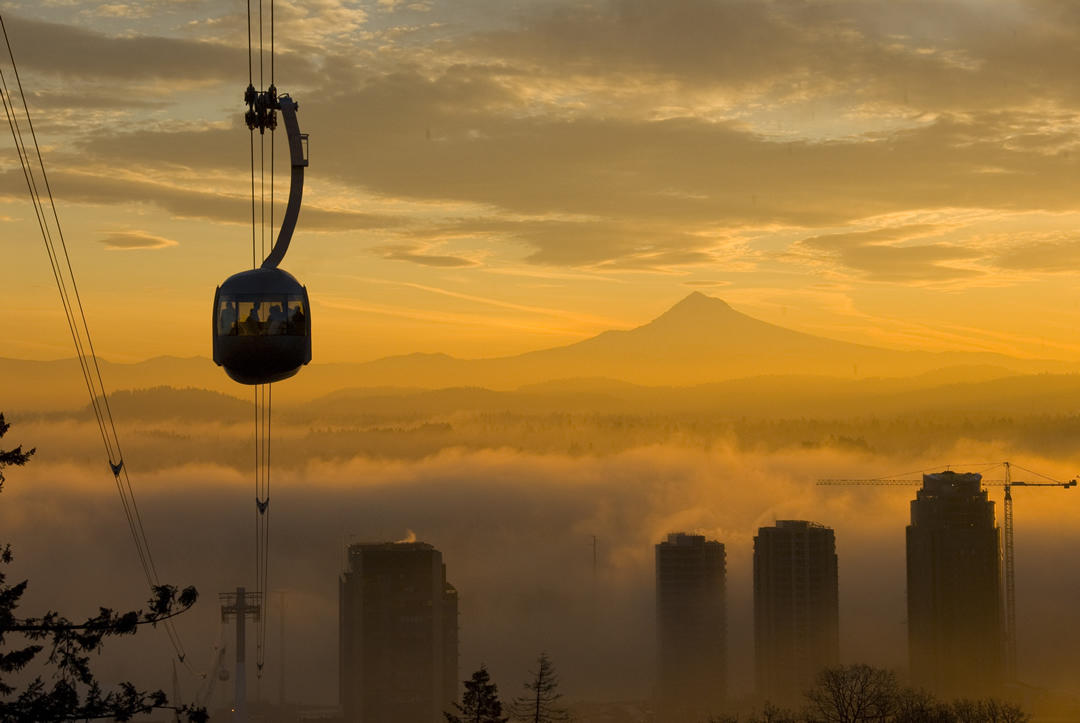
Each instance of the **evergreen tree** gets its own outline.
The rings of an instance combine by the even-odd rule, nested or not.
[[[447,723],[507,723],[508,718],[502,716],[502,705],[498,697],[497,686],[490,682],[490,677],[485,666],[481,665],[480,669],[473,674],[471,679],[464,681],[465,690],[462,696],[462,703],[453,702],[457,714],[449,712],[444,713]]]
[[[538,668],[531,672],[533,678],[523,684],[527,694],[516,697],[511,705],[511,713],[517,720],[534,723],[545,723],[571,720],[568,711],[556,705],[562,696],[557,691],[559,681],[556,670],[545,652],[538,657]]]
[[[124,721],[156,709],[170,709],[191,723],[199,723],[208,719],[204,708],[170,706],[163,691],[141,692],[131,682],[120,683],[115,690],[104,692],[89,667],[90,654],[100,652],[106,637],[132,635],[143,625],[154,626],[189,609],[198,598],[195,588],[178,589],[167,585],[154,587],[147,611],[116,612],[102,607],[97,615],[77,624],[53,611],[39,618],[17,618],[15,612],[28,585],[26,580],[13,585],[6,583],[6,574],[0,569],[0,721],[58,721],[107,718]],[[39,675],[19,690],[9,681],[10,676],[26,669],[47,648],[44,668],[53,670],[52,680],[47,682]],[[24,453],[19,445],[11,450],[0,450],[0,486],[3,482],[3,467],[24,465],[34,453],[34,448]],[[0,546],[0,565],[10,564],[13,556],[9,545]],[[12,635],[20,636],[27,644],[13,647],[7,640]],[[0,413],[0,438],[10,427]]]
[[[32,448],[28,452],[23,452],[21,444],[10,450],[4,450],[0,449],[0,487],[1,489],[5,479],[3,472],[4,468],[8,466],[21,466],[27,463],[36,450]],[[0,413],[0,439],[4,436],[10,427],[5,421],[3,413]]]

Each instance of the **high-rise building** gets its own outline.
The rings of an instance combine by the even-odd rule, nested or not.
[[[458,597],[455,588],[447,582],[441,553],[429,544],[418,542],[357,544],[348,547],[348,565],[339,584],[340,618],[339,671],[340,700],[345,723],[393,723],[404,721],[439,723],[456,697],[458,678]]]
[[[907,528],[907,592],[910,674],[914,683],[944,696],[980,696],[994,693],[1001,680],[1004,636],[1001,590],[999,529],[995,525],[994,505],[981,485],[981,475],[946,472],[923,475],[923,484],[911,506],[911,523]]]
[[[793,704],[810,688],[819,670],[838,663],[838,572],[833,529],[807,521],[781,520],[772,527],[761,527],[754,539],[754,618],[756,683],[758,694],[775,703]]]
[[[726,680],[726,561],[724,545],[716,541],[707,541],[704,536],[674,533],[668,535],[667,540],[656,545],[656,574],[658,661],[657,722],[672,723],[702,719],[707,715],[720,712],[724,699]]]

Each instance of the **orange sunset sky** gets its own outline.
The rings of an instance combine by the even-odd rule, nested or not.
[[[802,331],[891,348],[982,349],[1029,357],[1080,359],[1080,287],[1073,272],[1080,263],[1080,83],[1080,5],[1069,0],[773,1],[277,0],[275,84],[299,100],[301,129],[311,134],[308,182],[296,236],[283,266],[306,283],[312,296],[316,361],[363,360],[412,351],[439,351],[467,357],[496,356],[569,343],[608,329],[640,325],[694,290],[723,298],[744,313]],[[210,306],[215,284],[251,265],[249,134],[242,122],[247,63],[244,4],[214,0],[8,0],[2,7],[44,152],[99,355],[118,361],[209,354]],[[71,344],[11,140],[0,151],[1,356],[41,359],[72,356]],[[283,131],[277,132],[277,197],[283,203],[289,173]]]

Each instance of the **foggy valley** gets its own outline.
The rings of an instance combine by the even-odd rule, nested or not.
[[[904,487],[821,487],[816,479],[878,477],[920,470],[983,471],[987,479],[1001,478],[1000,461],[1009,460],[1058,479],[1071,479],[1080,465],[1076,447],[1080,377],[1067,374],[1018,375],[1001,369],[954,368],[914,377],[851,379],[797,376],[757,377],[690,387],[649,387],[602,379],[557,380],[516,390],[356,388],[274,406],[272,589],[286,589],[285,654],[272,654],[262,693],[269,701],[283,659],[290,701],[332,705],[337,691],[337,583],[346,543],[416,538],[438,547],[460,596],[461,675],[484,663],[509,696],[543,650],[558,664],[568,701],[640,700],[653,684],[655,645],[653,546],[669,532],[685,529],[727,545],[729,691],[737,699],[753,695],[751,551],[756,530],[779,519],[808,519],[835,528],[839,563],[841,660],[906,668],[904,530],[915,485]],[[191,387],[116,391],[111,400],[160,568],[171,583],[197,585],[202,601],[178,623],[195,664],[207,665],[223,635],[214,595],[247,582],[250,508],[251,401]],[[14,441],[39,448],[33,464],[10,475],[0,521],[17,550],[12,575],[32,578],[25,606],[91,612],[96,605],[130,606],[142,597],[130,545],[87,408],[9,413]],[[1072,490],[1016,491],[1020,678],[1048,689],[1073,690],[1080,631],[1064,622],[1080,589],[1080,572],[1060,564],[1080,540],[1080,501]],[[142,659],[169,659],[158,635],[110,645],[99,666],[105,679],[164,680],[170,671],[144,667]],[[280,609],[272,608],[269,646],[277,652]],[[598,567],[592,567],[592,536],[597,537]],[[990,488],[1000,516],[1000,489]]]

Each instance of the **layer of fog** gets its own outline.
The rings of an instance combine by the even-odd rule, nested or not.
[[[449,449],[472,451],[510,449],[525,453],[579,456],[609,455],[652,445],[729,450],[757,454],[816,449],[862,454],[866,468],[874,468],[878,459],[900,459],[902,469],[910,468],[910,460],[930,460],[929,465],[954,459],[953,450],[965,448],[972,439],[1001,450],[1003,457],[1065,459],[1074,454],[1076,437],[1080,432],[1080,416],[1073,414],[1030,414],[987,411],[828,418],[795,415],[774,418],[734,417],[720,413],[663,413],[645,410],[618,413],[499,410],[478,411],[467,407],[440,409],[411,409],[405,402],[375,413],[358,403],[346,418],[297,421],[273,408],[273,458],[276,469],[295,473],[314,459],[344,461],[357,457],[416,461]],[[128,469],[139,472],[157,471],[185,465],[204,464],[246,471],[251,465],[253,440],[252,407],[237,418],[217,419],[215,414],[198,415],[162,405],[162,415],[150,418],[117,411],[119,429]],[[14,415],[8,417],[17,424],[12,439],[37,446],[52,461],[103,465],[101,438],[89,417]]]
[[[399,540],[409,531],[440,549],[461,599],[461,678],[485,662],[506,696],[515,693],[539,651],[548,651],[561,671],[566,694],[576,699],[645,698],[652,687],[654,650],[653,545],[671,530],[704,533],[727,544],[731,687],[735,694],[752,690],[752,540],[756,529],[777,519],[810,519],[836,528],[841,580],[841,646],[843,658],[902,668],[906,660],[904,546],[910,489],[817,487],[817,477],[864,477],[951,462],[1004,459],[1006,449],[968,442],[939,459],[885,458],[820,449],[758,454],[670,445],[642,447],[605,455],[534,454],[502,449],[471,451],[449,449],[418,460],[310,460],[273,478],[270,586],[287,589],[285,659],[288,698],[313,703],[336,702],[337,581],[345,541]],[[145,591],[111,477],[99,465],[58,462],[45,449],[28,468],[12,471],[0,499],[0,528],[17,553],[10,579],[31,578],[21,613],[59,609],[72,616],[93,613],[99,604],[129,609],[145,599]],[[254,493],[248,474],[215,465],[177,465],[135,477],[136,491],[163,580],[198,587],[203,599],[178,623],[194,667],[206,670],[214,643],[232,634],[221,626],[216,593],[253,585]],[[1017,491],[1017,551],[1021,678],[1041,686],[1075,687],[1080,630],[1072,624],[1071,603],[1080,597],[1080,569],[1068,563],[1080,537],[1080,502],[1075,491],[1048,490]],[[170,688],[169,648],[162,632],[147,631],[130,640],[116,641],[96,663],[106,681],[130,678],[149,686]],[[270,643],[263,692],[274,700],[281,657],[276,608],[269,618]],[[1022,465],[1065,478],[1080,460],[1026,459]],[[592,536],[599,538],[599,565],[593,577]],[[182,685],[188,694],[197,684],[182,674]]]

